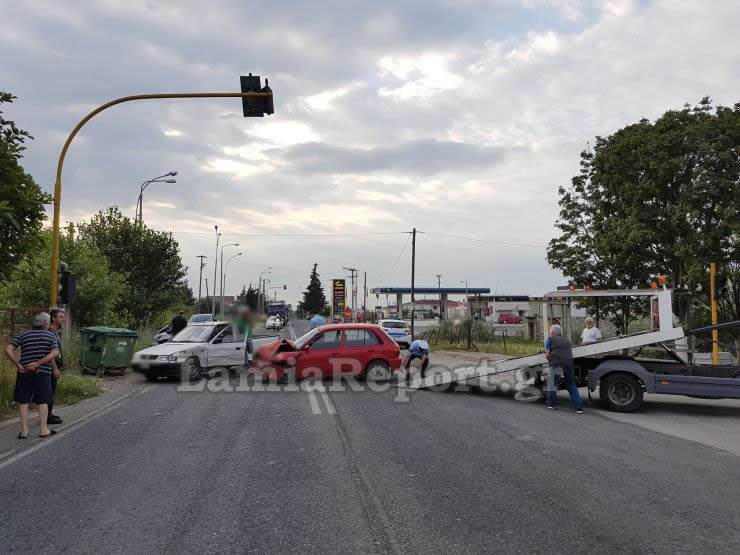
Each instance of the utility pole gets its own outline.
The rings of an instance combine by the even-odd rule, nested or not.
[[[198,301],[198,313],[201,309],[201,307],[202,279],[203,269],[205,265],[203,260],[208,257],[204,255],[198,255],[198,258],[200,258],[200,267],[199,278]]]
[[[209,279],[205,278],[206,292],[206,299],[209,295],[208,288],[208,280]]]
[[[363,307],[363,319],[366,323],[367,321],[367,309],[366,305],[367,301],[367,273],[365,270],[364,275],[364,286]]]
[[[212,316],[215,320],[216,317],[215,304],[215,290],[217,281],[216,277],[217,275],[218,263],[217,265],[218,259],[218,252],[220,233],[218,233],[218,225],[215,225],[215,230],[217,235],[216,250],[214,262],[214,280],[213,278],[214,293],[212,297]]]
[[[351,272],[352,294],[351,306],[352,308],[352,321],[356,323],[356,299],[357,295],[355,278],[358,270],[355,268],[344,267],[342,268]]]
[[[412,255],[411,278],[411,337],[413,341],[414,335],[415,306],[415,253],[416,231],[415,226],[412,231]]]

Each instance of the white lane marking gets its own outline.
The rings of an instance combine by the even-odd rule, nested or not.
[[[58,429],[58,433],[54,437],[48,438],[25,450],[1,462],[0,463],[0,470],[19,460],[53,443],[63,437],[68,433],[77,429],[124,404],[132,395],[143,393],[151,389],[155,384],[151,384],[143,389],[130,392],[99,408],[85,416],[62,428]]]
[[[297,338],[297,336],[292,326],[292,324],[289,320],[288,327],[289,331],[292,337],[292,340],[296,340]]]
[[[321,409],[316,396],[314,392],[312,391],[308,391],[309,400],[313,414],[321,414]]]
[[[323,399],[329,414],[336,414],[336,409],[328,395],[327,391],[323,387],[323,385],[319,385],[318,389]]]

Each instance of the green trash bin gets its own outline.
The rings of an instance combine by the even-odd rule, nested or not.
[[[81,335],[80,364],[83,372],[95,372],[101,377],[106,370],[119,369],[123,375],[133,356],[136,340],[138,336],[137,332],[122,328],[114,328],[102,326],[80,328]]]

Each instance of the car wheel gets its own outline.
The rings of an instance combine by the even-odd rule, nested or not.
[[[379,381],[387,381],[391,378],[391,373],[389,365],[383,361],[377,360],[369,363],[365,371],[364,377],[366,380],[378,382]]]
[[[202,375],[202,370],[199,361],[196,357],[190,357],[185,361],[184,366],[185,371],[189,380],[194,381],[200,379]]]
[[[605,405],[608,410],[625,413],[634,411],[639,407],[642,402],[643,396],[643,389],[641,384],[634,376],[624,373],[615,373],[607,376],[601,380],[599,392],[601,402]]]

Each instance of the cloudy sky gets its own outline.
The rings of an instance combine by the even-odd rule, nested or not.
[[[417,239],[417,285],[434,285],[440,273],[443,285],[488,287],[500,294],[540,294],[562,283],[562,276],[546,264],[544,247],[554,232],[558,189],[578,171],[579,153],[595,135],[607,135],[628,123],[697,101],[706,93],[723,105],[740,101],[740,3],[736,0],[444,0],[290,1],[0,0],[0,88],[20,97],[6,113],[35,136],[23,163],[43,189],[51,191],[57,156],[70,129],[92,108],[115,97],[144,92],[238,91],[240,75],[250,72],[268,78],[275,95],[275,115],[261,119],[243,119],[238,99],[138,102],[115,107],[92,120],[74,141],[65,164],[61,222],[78,221],[113,203],[132,216],[141,181],[177,169],[177,185],[154,184],[145,192],[144,217],[147,225],[176,234],[197,295],[199,253],[209,256],[206,274],[212,283],[216,223],[231,254],[244,251],[230,266],[226,293],[256,280],[260,270],[272,265],[273,285],[287,284],[287,301],[296,302],[315,261],[323,279],[345,276],[344,265],[367,273],[368,286],[409,284],[411,262],[407,231],[414,227],[423,232]]]

